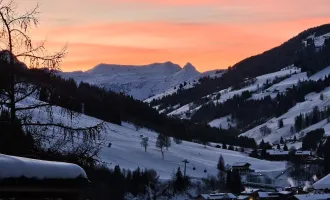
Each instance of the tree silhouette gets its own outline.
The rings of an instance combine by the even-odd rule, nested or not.
[[[148,142],[149,138],[147,137],[143,137],[142,139],[141,137],[141,142],[140,143],[143,148],[144,148],[145,152],[147,152],[147,147],[149,146]]]
[[[162,154],[162,159],[164,159],[164,154],[163,150],[165,146],[166,148],[166,144],[165,137],[163,134],[159,134],[157,138],[156,145],[156,147],[160,149]]]
[[[49,81],[60,68],[60,64],[66,53],[66,47],[56,53],[52,54],[48,53],[45,47],[45,40],[36,46],[29,35],[29,30],[39,24],[38,11],[38,5],[33,9],[22,14],[16,12],[17,5],[12,1],[8,2],[0,1],[0,22],[2,25],[0,29],[1,36],[0,69],[1,78],[0,93],[0,107],[8,109],[10,118],[9,123],[14,126],[18,122],[22,126],[23,130],[33,133],[34,137],[45,138],[45,132],[56,134],[56,138],[63,143],[70,141],[73,142],[75,138],[81,135],[83,143],[90,142],[98,136],[103,127],[103,122],[89,126],[78,126],[74,124],[73,119],[77,114],[72,112],[68,109],[61,109],[62,114],[67,116],[68,120],[60,120],[54,117],[53,110],[53,103],[45,101],[37,101],[40,92],[39,98],[47,98],[48,95],[54,95],[52,86]],[[35,112],[43,112],[46,114],[41,121],[34,118],[41,115]],[[38,70],[43,72],[43,77],[38,76]]]
[[[165,146],[167,150],[168,150],[168,149],[171,145],[171,138],[169,136],[165,135],[164,136]]]

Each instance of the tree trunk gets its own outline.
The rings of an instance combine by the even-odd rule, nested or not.
[[[11,125],[14,125],[15,123],[16,117],[16,113],[15,96],[15,76],[13,70],[14,72],[14,64],[12,60],[13,59],[11,55],[10,58],[11,56],[10,60],[11,64],[10,62],[11,67],[10,65],[11,70],[10,75],[10,89],[9,93],[10,101],[10,121]]]

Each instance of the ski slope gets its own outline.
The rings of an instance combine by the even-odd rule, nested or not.
[[[255,138],[256,141],[259,142],[263,139],[269,142],[275,142],[279,141],[281,137],[288,139],[293,138],[295,134],[298,139],[303,137],[307,132],[320,128],[325,128],[325,135],[330,135],[330,124],[325,120],[319,122],[297,133],[291,134],[290,128],[294,125],[294,121],[295,117],[301,114],[308,113],[312,111],[316,105],[320,110],[324,110],[328,106],[330,106],[330,87],[326,87],[322,92],[324,96],[323,100],[320,99],[320,93],[311,93],[305,96],[306,101],[297,104],[288,111],[288,112],[277,118],[270,119],[269,121],[254,128],[240,135]],[[273,131],[270,135],[264,136],[260,133],[260,127],[265,125]],[[284,127],[282,128],[278,128],[278,123],[279,119],[283,119]],[[323,76],[319,76],[320,78]]]
[[[248,91],[256,93],[257,89],[262,87],[262,85],[268,81],[271,82],[276,78],[283,77],[289,75],[294,76],[293,80],[288,80],[286,85],[282,85],[283,90],[292,85],[298,83],[298,78],[304,79],[305,73],[300,73],[302,70],[293,66],[289,66],[277,72],[266,74],[256,77],[256,82],[252,84],[242,88],[238,90],[234,90],[230,87],[206,96],[208,98],[212,100],[214,104],[218,103],[222,103],[229,99],[233,98],[236,95],[241,95],[244,91]],[[174,110],[167,115],[170,116],[174,116],[182,118],[187,118],[187,113],[193,113],[198,110],[202,106],[192,107],[193,103],[188,103],[190,104],[183,105],[177,109]],[[262,91],[257,95],[251,98],[260,98],[267,95],[269,89]],[[220,93],[220,98],[216,100],[216,98]],[[290,83],[289,81],[297,83]],[[278,93],[276,91],[275,95]]]
[[[105,165],[111,168],[118,164],[121,168],[134,170],[138,167],[142,168],[155,169],[159,174],[161,179],[170,179],[177,167],[183,167],[182,160],[186,159],[190,162],[187,167],[187,175],[198,178],[207,177],[207,175],[217,175],[217,170],[216,166],[220,155],[224,157],[225,163],[231,165],[236,162],[247,162],[251,163],[251,168],[257,171],[278,172],[286,168],[286,162],[271,162],[248,157],[240,152],[226,150],[215,148],[208,146],[205,148],[200,144],[183,141],[183,143],[178,145],[172,141],[172,145],[168,150],[164,150],[165,156],[163,161],[160,150],[155,147],[157,133],[143,128],[137,130],[132,124],[125,123],[121,126],[110,123],[105,123],[105,129],[101,131],[100,139],[95,141],[96,144],[101,144],[100,159]],[[81,114],[72,120],[62,112],[62,108],[53,106],[54,122],[59,122],[76,127],[84,127],[96,125],[101,122],[101,120]],[[44,109],[36,109],[32,112],[33,120],[42,122],[47,120],[47,114]],[[149,138],[149,146],[146,153],[140,144],[141,136]],[[17,106],[25,106],[37,102],[34,98],[29,98],[24,103]],[[77,136],[76,143],[81,142],[81,136]],[[65,148],[70,149],[72,144],[68,144]],[[112,147],[107,147],[110,142]],[[52,134],[52,130],[49,130],[50,134]],[[193,170],[194,166],[196,170]]]

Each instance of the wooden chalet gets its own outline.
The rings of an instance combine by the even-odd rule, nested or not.
[[[41,200],[43,199],[72,200],[80,200],[84,199],[84,192],[87,188],[89,184],[85,171],[77,165],[66,163],[45,161],[20,157],[11,156],[0,154],[0,199],[37,199]]]
[[[278,150],[272,149],[268,149],[270,150],[266,150],[267,158],[271,160],[288,160],[289,158],[289,151]]]
[[[234,171],[238,171],[240,175],[242,175],[246,174],[250,172],[252,172],[254,171],[250,169],[251,164],[246,162],[237,162],[232,165],[232,170]]]
[[[309,159],[311,155],[311,151],[301,151],[299,150],[295,152],[295,156],[303,160]]]

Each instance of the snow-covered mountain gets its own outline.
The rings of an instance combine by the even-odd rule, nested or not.
[[[145,100],[146,103],[150,103],[160,113],[164,113],[171,117],[186,119],[192,119],[194,115],[204,106],[206,107],[211,104],[216,105],[222,104],[229,100],[233,99],[235,95],[240,96],[243,92],[247,91],[251,93],[251,97],[245,100],[260,100],[268,96],[272,99],[276,99],[278,94],[284,94],[292,88],[298,86],[301,81],[318,81],[330,75],[329,58],[330,25],[313,28],[309,31],[304,32],[288,42],[274,50],[268,51],[267,58],[269,59],[264,59],[265,54],[261,54],[240,62],[237,67],[232,70],[231,78],[238,74],[241,68],[245,76],[238,82],[233,82],[232,85],[226,84],[230,81],[227,71],[223,72],[222,77],[227,77],[228,79],[224,81],[219,79],[219,82],[228,85],[220,90],[215,90],[194,100],[188,101],[183,96],[178,93],[169,100],[163,97],[178,92],[175,90],[170,90],[152,97]],[[315,107],[322,111],[330,106],[330,85],[321,91],[313,91],[305,96],[305,101],[297,103],[280,116],[271,119],[267,118],[266,122],[255,125],[249,125],[249,130],[244,130],[241,135],[247,137],[254,138],[258,143],[262,140],[273,143],[279,142],[281,137],[287,140],[293,139],[294,135],[298,140],[296,144],[290,144],[301,148],[301,140],[307,132],[320,128],[324,128],[326,136],[330,136],[330,125],[329,120],[322,120],[317,123],[307,127],[302,130],[292,133],[291,129],[295,124],[295,117],[301,114],[311,113]],[[244,71],[243,66],[253,63],[252,61],[261,61],[266,63],[270,63],[270,54],[275,53],[278,55],[279,48],[287,49],[289,47],[296,52],[304,52],[300,55],[307,55],[311,58],[312,62],[307,60],[303,60],[303,64],[298,62],[303,69],[296,66],[294,61],[287,65],[278,66],[272,70],[268,70],[268,73],[263,73],[257,76],[245,75],[246,74],[252,74],[248,71]],[[228,113],[228,115],[210,118],[204,118],[199,115],[199,120],[213,127],[227,129],[238,126],[235,117],[235,113]],[[264,125],[271,129],[271,133],[267,135],[262,134],[260,130]],[[191,90],[190,93],[200,94],[203,87],[203,82],[198,91]],[[278,122],[283,119],[284,126],[279,128]],[[313,65],[316,61],[320,63],[317,68],[315,67],[313,72]],[[210,84],[205,84],[204,89],[210,86]],[[152,102],[155,98],[159,101]],[[254,68],[254,64],[248,67]],[[320,99],[321,92],[323,97]]]
[[[148,65],[137,66],[129,65],[116,65],[102,64],[98,65],[92,69],[85,72],[80,71],[76,72],[61,73],[62,76],[66,78],[73,78],[78,82],[82,81],[103,87],[116,92],[121,92],[132,96],[136,99],[143,100],[149,97],[163,92],[184,82],[200,75],[200,74],[192,64],[188,63],[182,68],[178,65],[171,62],[167,62],[163,63],[156,63]]]

